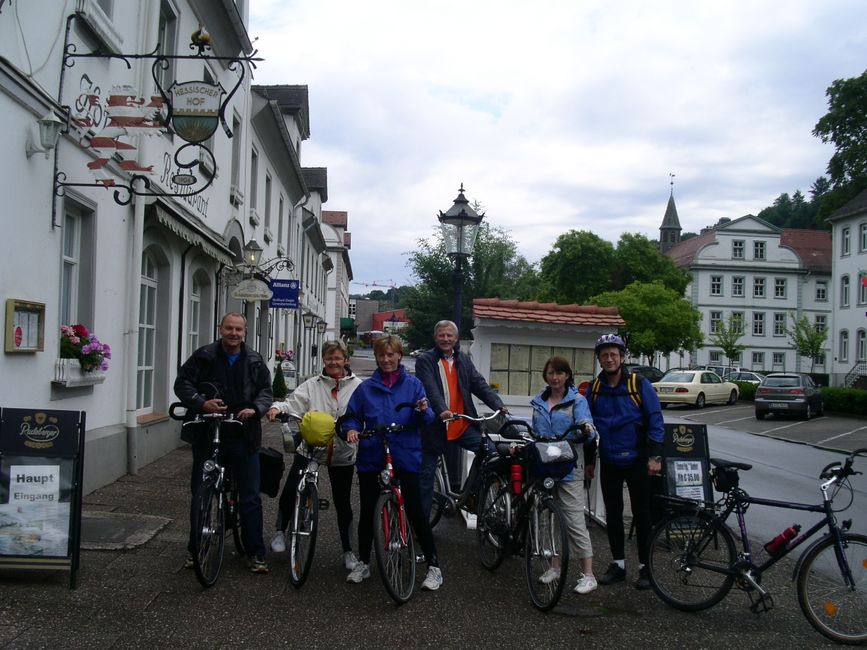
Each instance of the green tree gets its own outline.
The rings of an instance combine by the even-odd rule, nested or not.
[[[625,328],[628,347],[632,354],[653,357],[658,352],[664,355],[681,349],[691,349],[701,344],[700,313],[683,297],[682,293],[666,287],[662,282],[656,281],[650,283],[634,282],[620,291],[602,293],[591,298],[592,303],[601,306],[616,306],[625,322]]]
[[[730,315],[726,322],[719,322],[716,332],[710,334],[710,342],[715,346],[719,347],[730,361],[738,355],[747,347],[739,343],[744,334],[744,324],[743,319],[734,315]]]
[[[825,194],[820,209],[820,215],[826,216],[852,198],[867,186],[867,70],[858,77],[835,80],[827,90],[829,110],[817,123],[812,133],[824,143],[833,142],[835,151],[828,163],[827,170],[833,189]]]
[[[583,304],[591,296],[599,294],[609,289],[610,281],[616,269],[613,244],[588,231],[571,230],[557,238],[551,251],[542,258],[540,265],[541,286],[539,298],[563,304]]]
[[[660,281],[667,287],[682,295],[690,281],[690,273],[684,269],[678,269],[670,258],[660,253],[658,245],[647,239],[644,235],[624,233],[619,240],[614,255],[616,269],[609,288],[614,291],[618,291],[637,281],[646,283]]]
[[[807,316],[803,315],[797,319],[794,314],[790,313],[792,324],[787,330],[787,334],[792,345],[799,355],[811,359],[811,372],[813,372],[817,359],[824,354],[824,345],[827,338],[827,330],[822,327],[817,327],[816,323],[811,323]]]
[[[283,374],[281,365],[278,363],[275,368],[273,381],[272,384],[272,389],[273,397],[277,400],[281,400],[285,398],[288,393],[288,388]]]

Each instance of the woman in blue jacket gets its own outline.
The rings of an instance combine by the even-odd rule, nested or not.
[[[404,352],[400,340],[396,335],[378,338],[373,347],[378,369],[355,390],[350,400],[342,426],[342,434],[349,443],[358,443],[356,467],[358,477],[360,510],[358,529],[358,542],[359,561],[347,577],[348,582],[359,583],[370,576],[369,562],[372,544],[375,508],[380,492],[378,474],[385,467],[384,445],[379,437],[359,438],[359,432],[365,429],[394,423],[419,427],[433,422],[435,415],[429,407],[422,383],[400,364]],[[423,551],[428,565],[427,575],[422,585],[423,589],[436,590],[443,583],[430,524],[422,511],[419,482],[419,472],[422,460],[421,434],[418,427],[387,435],[395,472],[399,479],[408,515]],[[414,403],[417,408],[396,410],[396,405],[407,402]]]
[[[585,503],[583,482],[585,478],[592,478],[597,437],[587,401],[575,388],[572,369],[565,357],[553,356],[546,361],[542,374],[547,387],[530,401],[533,411],[532,426],[537,436],[544,438],[560,437],[567,429],[577,423],[584,424],[583,431],[589,431],[590,437],[584,447],[585,453],[578,453],[577,466],[569,475],[558,481],[555,490],[555,498],[560,505],[566,521],[571,553],[580,559],[581,574],[573,592],[585,595],[595,590],[597,585],[592,566],[593,552],[584,514]],[[539,581],[547,584],[561,579],[559,567],[552,567],[539,577]],[[581,434],[576,431],[569,434],[568,438],[573,439]]]

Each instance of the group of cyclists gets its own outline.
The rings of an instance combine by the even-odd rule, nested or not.
[[[457,413],[475,416],[474,396],[492,409],[508,412],[497,392],[492,389],[460,348],[457,324],[446,320],[436,323],[433,348],[418,357],[413,375],[401,363],[404,349],[397,336],[384,336],[374,342],[375,372],[363,381],[350,370],[347,350],[342,340],[328,341],[322,345],[322,372],[302,383],[285,401],[274,401],[267,364],[259,354],[245,345],[246,320],[241,313],[228,313],[221,319],[219,340],[196,350],[180,369],[174,386],[177,396],[190,409],[203,413],[233,412],[245,430],[224,448],[225,458],[239,482],[244,544],[253,573],[268,573],[258,479],[262,416],[273,422],[282,413],[327,412],[337,423],[337,434],[327,448],[328,476],[335,505],[347,583],[360,583],[369,577],[374,511],[379,492],[378,476],[385,462],[381,438],[360,436],[362,431],[387,423],[403,424],[401,434],[388,438],[395,471],[399,478],[408,514],[428,568],[421,588],[436,591],[444,582],[429,519],[437,461],[448,444],[476,451],[485,440],[476,424],[451,417]],[[663,428],[659,400],[646,378],[633,378],[623,367],[627,347],[617,334],[600,336],[594,348],[602,369],[587,397],[577,390],[568,360],[557,355],[548,359],[542,371],[546,387],[531,400],[533,429],[539,437],[556,437],[577,423],[586,431],[574,471],[558,482],[555,495],[565,513],[571,552],[581,561],[575,593],[588,594],[600,585],[623,581],[626,576],[623,522],[623,482],[627,484],[638,533],[640,566],[636,588],[649,588],[644,562],[650,523],[648,476],[659,473]],[[585,522],[583,480],[593,477],[597,447],[600,455],[601,478],[613,564],[597,579],[592,566],[593,552]],[[282,489],[271,550],[277,554],[286,550],[286,529],[293,515],[295,489],[312,450],[301,442]],[[202,465],[210,450],[207,438],[192,439],[193,459],[191,486],[194,494],[201,480]],[[357,544],[353,551],[351,491],[353,473],[358,475],[359,509]],[[539,578],[540,582],[561,579],[556,566]],[[220,386],[219,395],[202,394],[202,384]],[[414,409],[397,409],[398,404],[412,402]],[[193,553],[192,536],[187,550]]]

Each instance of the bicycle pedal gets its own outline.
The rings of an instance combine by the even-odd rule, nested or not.
[[[327,499],[321,498],[319,500],[319,509],[322,510],[328,510],[330,507],[330,503]]]

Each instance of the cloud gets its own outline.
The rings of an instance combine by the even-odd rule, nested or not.
[[[353,235],[352,264],[357,281],[409,280],[405,254],[436,227],[436,212],[448,209],[463,181],[469,198],[483,202],[490,222],[509,230],[530,262],[541,259],[558,235],[571,229],[590,230],[614,242],[623,232],[640,232],[655,239],[670,192],[668,173],[675,173],[675,197],[683,230],[695,232],[725,216],[734,218],[763,209],[782,192],[805,192],[823,171],[833,150],[810,134],[827,107],[825,91],[833,80],[862,74],[867,56],[867,7],[860,0],[794,1],[782,6],[773,1],[643,2],[481,0],[469,3],[445,0],[435,3],[333,0],[251,2],[250,33],[265,60],[256,71],[255,84],[300,83],[310,87],[311,137],[302,147],[302,164],[329,167],[329,210],[347,210]]]

